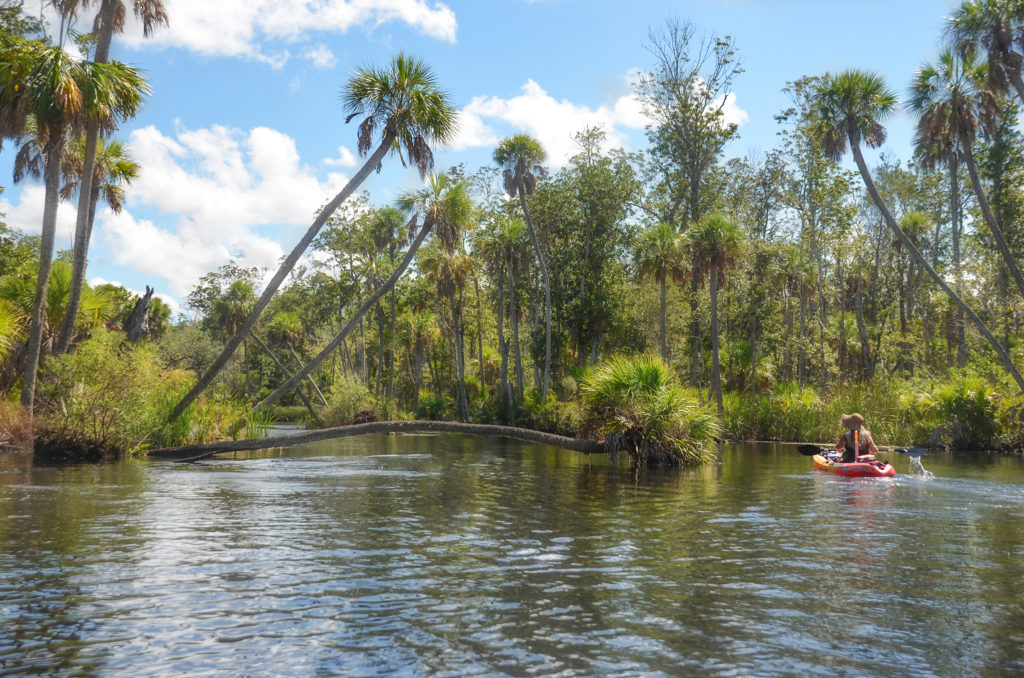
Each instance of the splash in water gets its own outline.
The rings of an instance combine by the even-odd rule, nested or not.
[[[934,479],[934,474],[923,467],[923,465],[919,457],[910,457],[910,463],[909,474],[912,475],[919,476],[925,479]]]

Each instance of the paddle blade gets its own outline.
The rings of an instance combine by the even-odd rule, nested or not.
[[[824,450],[820,446],[808,444],[802,444],[797,446],[797,451],[801,454],[805,456],[812,456],[817,454],[821,454]]]
[[[901,454],[910,457],[914,458],[918,458],[922,456],[927,453],[927,448],[897,448],[896,451]]]

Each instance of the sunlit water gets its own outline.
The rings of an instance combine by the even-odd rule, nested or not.
[[[0,462],[0,674],[198,675],[871,675],[916,676],[1024,674],[1024,465],[1016,458],[925,456],[922,461],[930,476],[910,473],[910,460],[892,454],[899,475],[893,480],[843,479],[818,472],[791,447],[726,447],[719,463],[700,470],[649,474],[570,452],[507,441],[444,436],[381,436],[337,441],[275,453],[219,458],[191,465],[157,462],[40,469],[13,457]]]

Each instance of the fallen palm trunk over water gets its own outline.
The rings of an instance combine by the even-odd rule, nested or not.
[[[572,438],[523,428],[441,421],[390,421],[367,423],[322,429],[287,435],[256,439],[214,442],[196,445],[150,450],[147,458],[154,459],[186,461],[196,461],[218,453],[259,449],[288,447],[330,439],[378,433],[405,433],[428,432],[458,433],[489,437],[501,437],[544,444],[586,453],[598,453],[606,451],[602,444],[591,440]]]

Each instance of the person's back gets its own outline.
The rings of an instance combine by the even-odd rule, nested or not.
[[[842,424],[847,430],[838,441],[836,449],[843,452],[842,463],[849,463],[857,461],[859,457],[872,453],[877,453],[877,448],[874,442],[870,431],[863,427],[864,419],[860,414],[842,415]]]

